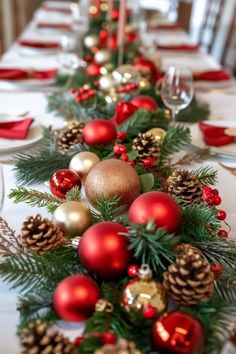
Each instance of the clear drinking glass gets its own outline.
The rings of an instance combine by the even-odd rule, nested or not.
[[[181,67],[169,67],[166,73],[162,83],[161,92],[161,96],[164,103],[171,110],[172,114],[172,122],[175,122],[176,116],[179,112],[181,110],[187,107],[191,103],[193,96],[193,79],[191,70],[189,68]]]
[[[0,214],[1,216],[1,212],[3,207],[5,192],[5,188],[4,179],[3,168],[1,164],[0,166]]]
[[[78,54],[79,50],[78,45],[76,38],[68,36],[63,36],[61,40],[61,45],[62,49],[60,53],[58,55],[58,59],[60,63],[63,67],[65,69],[72,72],[72,73],[76,70],[82,65],[83,61],[79,56]]]

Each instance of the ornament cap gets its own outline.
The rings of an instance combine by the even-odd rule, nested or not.
[[[152,279],[152,271],[149,266],[148,264],[142,264],[138,272],[138,277],[143,280],[146,281],[148,281]]]

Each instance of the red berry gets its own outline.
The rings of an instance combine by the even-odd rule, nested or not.
[[[216,205],[220,205],[222,200],[221,201],[221,197],[219,195],[215,195],[213,200],[213,204]]]
[[[222,273],[223,269],[221,265],[219,264],[215,265],[211,265],[211,271],[215,273],[219,273],[218,274]]]
[[[80,346],[84,340],[84,338],[82,335],[81,337],[77,337],[74,341],[75,346]]]
[[[218,210],[217,213],[217,218],[222,221],[226,219],[226,212],[223,210]]]
[[[156,308],[155,308],[151,305],[147,305],[143,307],[143,312],[142,310],[143,317],[147,319],[151,319],[155,317],[156,316],[158,312]]]
[[[203,197],[203,199],[207,204],[212,205],[214,202],[214,198],[211,196],[205,196],[207,197]]]
[[[217,189],[213,189],[215,190],[212,190],[212,193],[215,195],[219,195],[219,191]]]
[[[154,164],[155,160],[155,158],[149,157],[147,159],[146,157],[143,161],[143,165],[145,168],[149,168],[150,167]]]
[[[125,161],[126,162],[130,161],[129,160],[129,158],[127,154],[122,154],[121,156],[121,160]]]
[[[117,338],[114,332],[110,331],[102,333],[101,338],[102,343],[105,344],[115,344],[117,340]]]
[[[221,229],[220,231],[219,229],[218,235],[219,237],[226,238],[228,237],[228,232],[225,230]]]
[[[131,167],[135,167],[135,161],[133,160],[132,160],[128,161],[128,162]]]
[[[123,140],[127,137],[127,132],[123,131],[121,131],[117,133],[117,139],[122,141]]]
[[[128,275],[130,278],[134,278],[137,277],[138,273],[140,269],[140,267],[138,265],[134,264],[130,265],[128,268],[128,272],[127,270]]]
[[[203,187],[202,190],[204,196],[207,196],[212,194],[212,188],[208,186],[207,187]]]
[[[116,144],[113,148],[114,153],[117,154],[121,155],[127,153],[127,149],[124,145],[118,144]]]

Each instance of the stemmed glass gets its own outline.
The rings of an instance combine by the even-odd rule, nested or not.
[[[193,79],[192,74],[190,69],[185,67],[172,67],[174,66],[168,68],[162,83],[161,92],[161,96],[164,103],[167,107],[171,109],[172,115],[172,123],[176,122],[176,117],[180,110],[184,109],[191,103],[193,96]]]
[[[4,198],[5,194],[5,188],[4,179],[3,168],[1,164],[0,167],[0,214],[1,216],[1,212],[3,207]]]

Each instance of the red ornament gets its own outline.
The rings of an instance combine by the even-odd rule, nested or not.
[[[110,331],[102,333],[101,338],[102,343],[105,344],[115,344],[117,340],[117,338],[114,332]]]
[[[82,103],[90,99],[96,95],[96,90],[92,89],[86,89],[82,87],[77,90],[73,89],[69,91],[75,96],[75,100],[80,103]]]
[[[143,194],[136,198],[132,204],[129,210],[128,215],[130,221],[139,224],[146,224],[152,219],[153,219],[157,227],[166,229],[169,233],[173,233],[177,232],[181,224],[181,211],[179,206],[176,202],[172,197],[165,193],[156,191],[152,191]]]
[[[193,317],[186,313],[176,312],[170,312],[160,317],[155,323],[153,329],[152,335],[152,339],[153,347],[157,350],[164,354],[202,354],[204,350],[204,333],[202,328],[199,322]]]
[[[215,195],[213,199],[213,200],[214,205],[220,205],[222,201],[220,196],[219,195]]]
[[[110,120],[102,119],[98,118],[100,119],[95,119],[86,124],[83,131],[83,141],[89,145],[95,145],[106,144],[110,143],[116,139],[117,134],[116,129],[114,125]]]
[[[74,341],[74,345],[77,347],[78,347],[83,343],[84,339],[84,338],[82,335],[81,337],[77,337]]]
[[[112,12],[112,17],[111,15],[112,19],[112,20],[117,21],[119,18],[119,10],[117,9],[113,9]]]
[[[128,272],[127,272],[129,277],[132,278],[136,278],[138,275],[140,268],[138,265],[134,264],[130,265],[128,268]]]
[[[154,98],[145,95],[141,95],[132,99],[131,102],[137,109],[143,109],[151,111],[156,111],[158,108],[158,106]]]
[[[89,77],[98,77],[100,75],[100,71],[101,67],[100,65],[95,63],[92,63],[88,65],[86,69],[86,72]]]
[[[64,199],[66,195],[66,193],[74,187],[79,186],[80,188],[81,184],[81,181],[78,175],[74,171],[67,169],[63,169],[56,171],[52,176],[50,180],[50,189],[52,194],[60,198]]]
[[[124,154],[128,151],[127,150],[126,146],[125,146],[121,144],[116,144],[115,146],[114,144],[113,151],[114,153],[118,155]]]
[[[151,157],[147,157],[149,158],[145,158],[143,161],[143,166],[146,168],[150,168],[155,163],[156,159]]]
[[[138,37],[136,33],[134,32],[129,32],[131,33],[127,33],[126,36],[126,41],[130,43],[131,42],[136,42],[138,39]]]
[[[217,216],[218,220],[222,221],[226,219],[226,212],[223,210],[218,210],[217,212]]]
[[[126,162],[130,161],[129,160],[129,158],[127,154],[122,154],[121,156],[121,160],[125,161]]]
[[[220,231],[219,229],[218,235],[219,237],[226,238],[228,237],[228,232],[225,230],[221,229]]]
[[[121,131],[117,133],[117,139],[121,141],[124,141],[122,140],[126,139],[127,135],[127,132],[123,131]]]
[[[157,309],[152,306],[153,305],[147,304],[149,305],[144,306],[142,311],[143,317],[147,319],[151,319],[155,317],[158,313]]]
[[[120,233],[127,233],[127,229],[121,224],[114,222],[101,222],[92,226],[83,234],[78,247],[78,252],[79,258],[83,266],[89,271],[103,279],[111,280],[119,278],[125,273],[129,262],[132,256],[131,252],[128,249],[128,238]]]
[[[218,278],[223,271],[223,269],[222,265],[218,264],[216,265],[211,265],[211,270],[214,274],[216,279],[217,278]]]
[[[116,50],[118,47],[117,40],[117,36],[116,32],[113,32],[110,38],[108,38],[107,43],[107,47],[111,49],[112,50]]]
[[[62,319],[66,321],[77,322],[83,321],[90,317],[94,311],[96,303],[100,297],[100,291],[97,285],[93,279],[87,276],[83,275],[72,275],[62,280],[58,285],[54,293],[53,300],[53,305],[56,312]]]
[[[141,57],[141,58],[136,59],[136,63],[134,65],[141,73],[142,76],[146,77],[151,80],[154,81],[156,80],[157,69],[154,63],[150,60],[146,58]]]
[[[101,30],[99,33],[99,42],[101,47],[106,47],[107,44],[108,32],[107,30]]]
[[[113,120],[114,124],[119,125],[125,121],[132,115],[134,114],[134,113],[138,108],[135,106],[130,102],[127,102],[121,101],[116,104],[116,110],[115,114],[112,119],[112,122]]]

